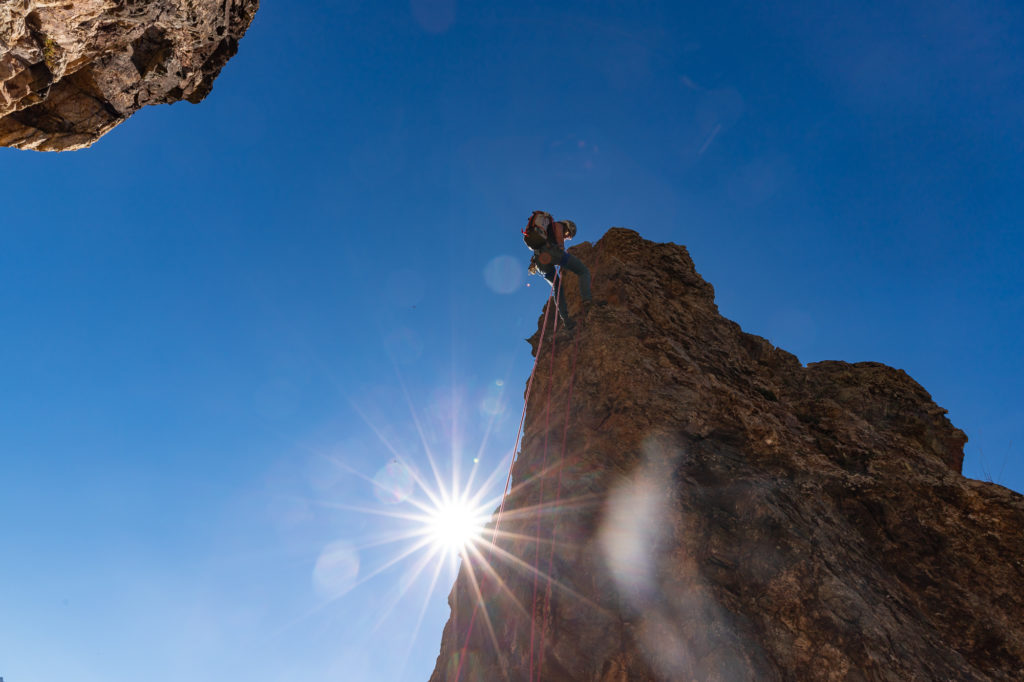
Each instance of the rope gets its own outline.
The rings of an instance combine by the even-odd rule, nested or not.
[[[548,387],[545,409],[545,427],[543,463],[541,469],[539,500],[537,507],[537,512],[535,538],[535,548],[533,584],[533,594],[531,603],[530,656],[530,680],[533,681],[534,661],[534,649],[536,614],[538,603],[537,597],[538,577],[538,572],[540,561],[540,544],[541,524],[540,511],[543,507],[544,491],[544,485],[548,460],[548,450],[550,426],[550,416],[551,394],[554,382],[554,366],[557,342],[553,335],[551,346],[551,357],[549,366]],[[563,279],[560,271],[556,283],[553,289],[553,298],[558,302]],[[554,332],[557,333],[558,317],[555,321]]]
[[[517,459],[517,454],[533,383],[541,355],[541,351],[547,327],[547,323],[551,308],[552,299],[550,296],[546,303],[536,357],[528,382],[524,400],[524,406],[517,432],[512,461],[508,472],[501,502],[495,518],[495,526],[491,537],[490,548],[494,546],[508,493],[511,478],[512,470]],[[462,668],[479,607],[480,601],[476,600],[467,631],[466,637],[460,653],[456,676],[456,682],[460,681]]]
[[[571,402],[576,372],[576,363],[578,352],[578,336],[574,341],[572,366],[566,401],[565,415],[561,450],[556,479],[556,495],[555,502],[552,508],[557,515],[561,497],[561,482],[563,466],[567,449],[567,437]],[[541,646],[538,667],[537,681],[540,682],[540,674],[543,667],[549,623],[551,616],[552,575],[553,567],[553,558],[555,543],[555,527],[553,521],[552,528],[552,535],[547,564],[546,576],[547,582],[544,599],[548,607],[544,614],[541,637]]]
[[[529,378],[515,444],[501,503],[495,517],[495,525],[489,547],[494,547],[508,493],[512,470],[518,459],[517,455],[534,378],[538,367],[552,301],[557,311],[559,294],[563,279],[560,267],[557,281],[545,306],[545,312],[535,362]],[[543,504],[544,479],[542,475],[540,485],[540,501],[536,529],[533,593],[531,610],[530,661],[530,682],[534,680],[534,648],[537,601],[537,582],[540,559],[540,525],[539,511]],[[567,446],[567,435],[572,395],[576,373],[576,364],[579,344],[578,333],[574,339],[572,367],[567,394],[561,451],[556,482],[555,511],[560,503],[562,470]],[[537,674],[536,679],[540,682],[549,623],[554,545],[554,530],[553,526],[546,576],[547,583],[544,598],[548,608],[542,622],[537,659]],[[558,314],[553,323],[548,389],[545,410],[545,430],[543,472],[547,467],[551,391],[554,383],[553,378],[556,343],[554,337],[558,327]],[[460,652],[456,673],[455,682],[459,682],[469,643],[481,601],[476,599],[463,646]],[[485,576],[481,575],[481,585]]]
[[[567,438],[570,412],[576,372],[579,342],[579,333],[574,338],[572,366],[568,385],[561,451],[558,466],[556,481],[556,494],[553,509],[557,515],[560,503],[562,491],[561,482],[567,447]],[[547,583],[545,593],[545,601],[547,609],[544,613],[541,632],[541,646],[536,680],[540,682],[546,650],[546,645],[552,612],[551,605],[553,565],[553,557],[555,545],[555,525],[553,521],[552,526],[552,533],[547,565],[546,575]],[[600,258],[594,261],[594,270],[596,271]],[[580,324],[580,333],[586,321],[581,319]],[[591,282],[591,290],[593,299],[593,276]]]

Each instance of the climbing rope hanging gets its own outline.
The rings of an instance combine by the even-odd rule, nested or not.
[[[533,566],[533,592],[531,602],[530,641],[530,681],[534,679],[534,663],[535,659],[534,648],[538,602],[537,597],[540,556],[541,515],[543,509],[544,485],[547,474],[549,446],[551,394],[554,382],[554,365],[556,354],[557,340],[553,335],[551,345],[551,356],[548,375],[548,386],[545,405],[545,424],[542,466],[540,470],[540,487],[536,509],[535,534],[535,548]],[[554,300],[559,300],[563,278],[560,271],[553,293]],[[557,332],[557,317],[555,323],[555,332]]]
[[[548,556],[544,602],[547,606],[546,612],[542,613],[540,635],[536,637],[537,610],[539,605],[537,597],[540,556],[540,512],[543,508],[544,486],[548,460],[548,442],[550,427],[550,407],[556,345],[554,336],[557,332],[559,315],[555,315],[552,332],[548,387],[545,408],[545,429],[544,450],[535,538],[533,594],[531,609],[530,660],[530,682],[535,679],[540,682],[550,618],[554,545],[554,527]],[[512,470],[518,458],[517,454],[537,368],[540,360],[548,319],[552,305],[557,309],[560,291],[563,279],[560,267],[556,283],[546,304],[535,361],[529,378],[521,417],[501,503],[495,517],[495,523],[489,549],[493,551],[510,485]],[[576,363],[579,343],[578,336],[574,337],[570,379],[568,386],[561,448],[555,485],[555,510],[560,503],[562,470],[567,448],[567,436],[571,401],[576,373]],[[459,682],[482,597],[482,588],[473,609],[463,645],[459,653],[455,682]],[[539,649],[536,655],[534,649],[535,640]]]
[[[537,668],[537,681],[540,682],[552,614],[551,602],[554,559],[554,550],[556,542],[555,535],[556,526],[553,521],[551,529],[551,537],[545,574],[546,578],[546,585],[544,603],[547,607],[543,612],[540,641],[540,651]],[[568,385],[561,447],[555,484],[555,499],[553,509],[556,513],[560,506],[562,490],[561,481],[567,450],[567,440],[570,411],[576,373],[576,364],[579,346],[579,334],[574,337],[570,376]],[[599,255],[594,262],[595,273],[600,260]],[[585,318],[581,323],[581,331],[586,322]],[[532,668],[531,662],[531,682],[533,681]],[[593,292],[593,278],[590,285]]]
[[[495,517],[495,526],[491,535],[490,548],[493,549],[498,534],[511,479],[512,470],[517,460],[517,455],[533,384],[540,359],[549,316],[553,304],[557,308],[557,303],[549,296],[545,309],[535,360],[528,382],[526,392],[524,396],[524,405],[518,428],[514,447],[512,451],[513,458],[510,464],[500,505]],[[476,599],[474,605],[463,646],[460,650],[455,680],[459,682],[470,638],[472,634],[476,618],[480,605],[480,599]],[[554,328],[553,333],[557,330],[557,315]]]
[[[556,542],[555,535],[555,524],[553,520],[547,564],[545,574],[547,583],[543,602],[548,606],[543,613],[540,643],[540,652],[537,669],[537,678],[539,682],[545,654],[551,615],[551,605],[554,551]],[[561,482],[562,472],[567,450],[567,439],[570,409],[576,371],[576,363],[578,352],[578,337],[574,342],[570,379],[567,392],[565,414],[563,426],[562,442],[555,484],[555,500],[552,510],[557,513],[560,507],[561,493]]]

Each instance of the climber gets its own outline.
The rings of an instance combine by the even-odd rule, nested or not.
[[[534,253],[530,260],[529,274],[541,273],[557,293],[557,308],[565,328],[570,331],[575,327],[575,322],[570,317],[561,278],[560,272],[556,272],[556,266],[560,266],[560,270],[568,269],[577,275],[585,314],[592,307],[591,282],[591,275],[585,264],[578,258],[566,251],[564,242],[573,238],[576,233],[575,222],[568,220],[554,221],[551,215],[542,211],[534,211],[522,233],[524,241]]]

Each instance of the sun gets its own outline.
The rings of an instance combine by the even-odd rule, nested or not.
[[[433,549],[454,555],[462,554],[481,538],[487,517],[467,500],[448,500],[440,503],[427,515],[425,522],[425,530]]]

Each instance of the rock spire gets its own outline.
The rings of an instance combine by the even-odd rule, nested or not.
[[[74,150],[90,145],[145,105],[187,101],[198,103],[210,92],[216,76],[238,49],[238,44],[258,9],[258,0],[80,0],[57,2],[38,0],[1,0],[0,5],[0,145],[47,151]]]
[[[431,682],[561,681],[586,682],[804,680],[1024,680],[1024,497],[999,486],[962,477],[964,437],[925,390],[903,371],[877,363],[818,362],[808,365],[719,315],[712,286],[699,277],[684,246],[648,242],[632,231],[615,227],[595,244],[583,243],[572,250],[593,268],[596,296],[610,301],[587,318],[572,340],[545,338],[527,414],[527,425],[495,549],[464,562],[449,599],[452,608]],[[571,310],[579,309],[578,290],[571,275],[566,279]]]

